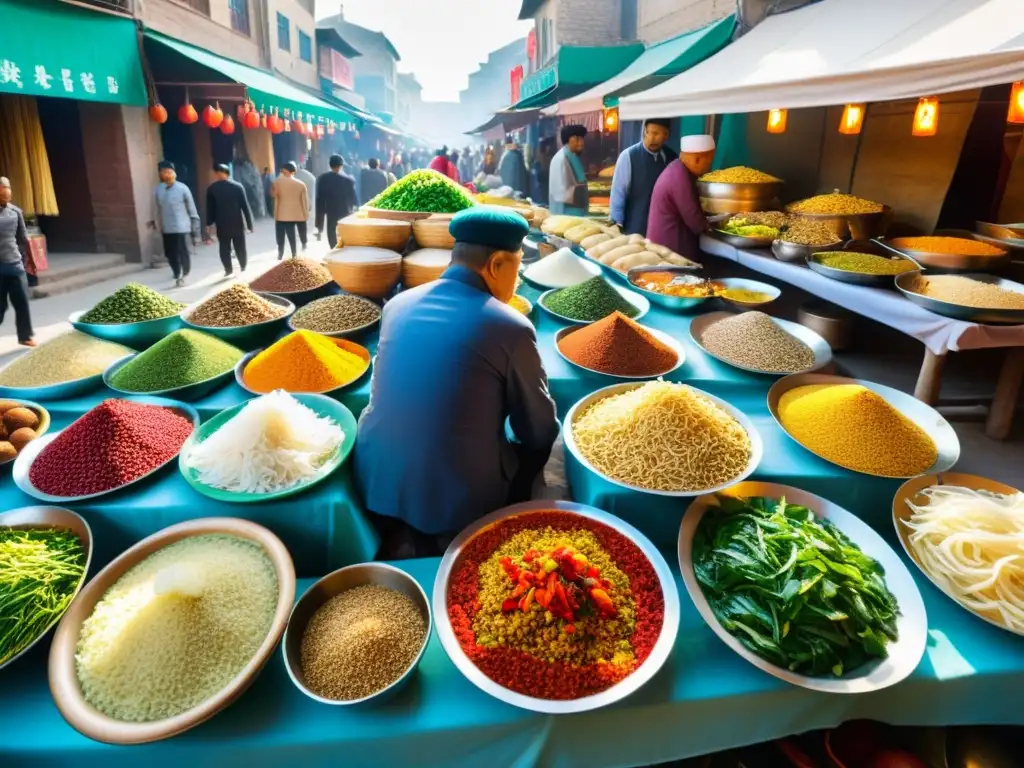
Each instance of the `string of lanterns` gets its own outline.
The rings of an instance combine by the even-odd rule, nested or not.
[[[295,111],[293,115],[289,109],[281,110],[275,107],[269,110],[257,109],[254,102],[247,101],[237,106],[237,123],[246,129],[253,130],[263,128],[276,135],[285,132],[293,132],[312,138],[322,138],[327,135],[333,135],[339,126],[335,121],[315,117]],[[178,121],[187,125],[196,124],[201,118],[204,125],[211,129],[219,129],[225,135],[234,134],[236,127],[236,120],[229,114],[225,114],[218,102],[205,106],[200,114],[192,104],[186,88],[185,101],[176,112]],[[149,107],[149,116],[154,123],[163,124],[169,119],[167,109],[157,101]]]

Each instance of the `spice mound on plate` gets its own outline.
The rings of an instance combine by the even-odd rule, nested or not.
[[[969,256],[986,256],[997,257],[1004,256],[1006,252],[1002,249],[988,243],[968,238],[945,236],[923,236],[921,237],[910,237],[894,238],[890,243],[896,248],[904,251]]]
[[[587,263],[569,249],[562,248],[528,266],[523,272],[524,276],[538,284],[550,288],[559,288],[571,286],[588,280],[595,276],[594,272],[587,268]]]
[[[636,376],[656,376],[671,370],[678,361],[678,356],[674,350],[664,344],[648,330],[618,311],[601,320],[578,329],[562,337],[558,344],[559,350],[568,358],[583,367],[613,375]]]
[[[280,388],[289,392],[323,393],[352,382],[364,373],[369,366],[369,355],[363,356],[352,350],[365,350],[357,345],[323,336],[309,331],[300,330],[286,336],[252,358],[246,366],[242,376],[246,385],[255,392],[268,393]]]
[[[426,623],[415,603],[402,592],[374,584],[365,584],[342,592],[324,603],[313,615],[303,634],[301,644],[301,666],[306,685],[319,696],[337,701],[351,701],[366,698],[386,688],[398,680],[411,666],[422,648],[426,635]]]
[[[279,586],[273,563],[259,544],[240,537],[221,534],[202,534],[179,540],[158,550],[127,571],[103,595],[81,627],[75,659],[77,675],[85,700],[109,717],[126,722],[151,722],[175,716],[192,708],[224,689],[251,660],[270,633],[277,605]]]
[[[138,355],[118,370],[111,379],[111,384],[118,390],[136,393],[146,393],[180,388],[202,382],[231,370],[243,356],[242,351],[215,337],[190,329],[182,329],[174,332]]]
[[[476,205],[463,188],[447,177],[433,170],[425,169],[411,172],[385,190],[367,203],[367,207],[389,210],[411,212],[454,213]]]
[[[31,465],[29,477],[33,487],[46,494],[65,497],[81,496],[109,491],[140,478],[174,457],[193,430],[192,421],[167,407],[110,399],[94,407],[61,432],[40,452]]]
[[[639,314],[639,310],[612,286],[601,277],[592,277],[584,282],[554,291],[541,300],[545,307],[562,316],[570,319],[588,322],[595,321],[617,311],[631,318]]]
[[[188,321],[194,325],[210,327],[238,327],[270,321],[281,316],[287,311],[284,307],[270,302],[253,292],[247,285],[236,284],[211,297],[195,308],[188,317]]]
[[[880,395],[860,385],[848,384],[818,384],[797,387],[783,394],[778,405],[779,420],[790,435],[809,450],[834,463],[855,471],[890,477],[909,477],[924,473],[935,461],[938,454],[934,442],[920,427],[902,414]]]
[[[771,373],[794,373],[806,370],[814,365],[814,353],[804,342],[787,332],[770,317],[764,313],[751,311],[720,320],[707,327],[701,336],[700,343],[710,352],[736,365]]]
[[[743,166],[737,166],[713,171],[702,175],[698,180],[702,182],[715,183],[748,184],[767,183],[779,182],[780,179],[755,169]]]
[[[130,283],[101,301],[79,318],[80,322],[94,324],[120,324],[140,322],[168,317],[179,313],[185,305],[168,298],[150,288],[137,283]]]
[[[938,300],[963,306],[987,309],[1005,309],[1024,310],[1024,293],[1003,288],[997,285],[986,283],[962,276],[954,275],[943,275],[931,276],[917,275],[913,279],[909,288],[912,292]]]
[[[701,392],[685,385],[658,380],[646,383],[634,389],[602,398],[579,413],[571,426],[573,439],[582,455],[599,472],[619,482],[645,489],[665,491],[702,491],[732,482],[745,471],[751,456],[751,440],[743,426],[728,412]]]
[[[321,262],[306,258],[294,258],[282,261],[252,281],[249,286],[252,290],[277,293],[299,292],[319,288],[332,281],[331,274]]]
[[[260,494],[273,493],[292,488],[316,476],[325,461],[333,455],[346,435],[332,419],[320,415],[285,392],[276,392],[248,401],[242,409],[199,444],[194,446],[184,458],[187,467],[195,470],[200,481],[206,485],[237,493]]]
[[[794,244],[812,246],[821,246],[832,245],[840,241],[834,230],[823,222],[797,217],[791,217],[777,239]]]
[[[354,295],[343,294],[318,299],[297,310],[291,321],[295,329],[302,329],[324,334],[343,332],[373,323],[380,319],[381,313],[380,307],[368,300]]]
[[[871,254],[851,252],[823,252],[811,256],[815,261],[824,266],[849,272],[870,275],[897,275],[918,269],[914,263],[906,259],[890,258]]]
[[[63,383],[101,374],[114,362],[135,351],[118,343],[102,340],[73,329],[48,341],[16,358],[0,371],[0,386],[15,387],[38,387]]]
[[[0,666],[36,640],[69,606],[84,572],[85,555],[80,538],[73,531],[51,528],[31,529],[0,527],[0,638]]]
[[[529,697],[569,701],[599,692],[625,679],[647,659],[659,638],[664,618],[664,599],[654,567],[636,544],[610,527],[579,515],[554,510],[514,515],[484,529],[465,544],[449,578],[447,600],[449,620],[462,649],[481,671],[500,685]]]
[[[788,206],[787,210],[792,213],[827,215],[852,215],[880,213],[884,210],[884,206],[879,203],[847,194],[837,192],[815,196],[794,203]]]

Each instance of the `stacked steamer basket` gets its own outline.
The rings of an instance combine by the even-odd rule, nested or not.
[[[325,263],[337,284],[347,292],[373,299],[383,299],[397,284],[401,276],[402,257],[400,253],[384,248],[360,246],[348,246],[333,251],[326,256]]]
[[[337,227],[338,247],[362,246],[386,249],[401,253],[407,245],[411,231],[410,223],[406,221],[380,218],[369,218],[356,215],[351,215],[338,222]]]
[[[421,248],[442,249],[452,249],[456,241],[449,231],[451,216],[438,214],[426,219],[417,221],[412,224],[413,235],[417,245]]]
[[[402,261],[401,270],[401,281],[404,289],[412,288],[438,279],[451,262],[451,250],[436,248],[423,248],[408,254]]]

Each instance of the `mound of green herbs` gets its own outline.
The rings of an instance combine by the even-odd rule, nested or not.
[[[633,319],[640,311],[612,286],[601,277],[596,276],[581,283],[554,291],[542,299],[544,306],[561,316],[576,320],[591,322],[599,320],[617,311]]]
[[[801,674],[840,676],[872,659],[887,657],[886,644],[897,639],[898,605],[885,585],[883,568],[827,521],[817,519],[810,509],[763,496],[746,499],[719,496],[720,507],[709,509],[699,524],[693,542],[694,572],[718,621],[748,649],[776,665]]]
[[[474,202],[465,190],[443,175],[433,170],[417,170],[402,178],[370,201],[367,205],[374,208],[398,211],[444,213],[454,213],[473,206]]]
[[[85,557],[80,540],[74,532],[58,529],[22,529],[0,528],[0,664],[4,663],[37,639],[68,608],[83,573]]]
[[[80,322],[94,324],[121,324],[147,321],[171,316],[180,312],[185,305],[168,298],[148,287],[137,283],[129,283],[101,301],[80,317]]]

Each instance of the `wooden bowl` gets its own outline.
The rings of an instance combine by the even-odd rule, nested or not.
[[[285,629],[295,598],[295,574],[291,556],[279,538],[262,526],[241,519],[212,517],[197,519],[168,527],[146,538],[126,551],[103,569],[85,586],[62,618],[51,645],[48,665],[50,689],[58,709],[66,721],[83,735],[98,741],[113,744],[141,744],[160,740],[180,734],[208,720],[235,701],[249,686],[272,655]],[[75,656],[82,625],[111,586],[130,569],[155,552],[180,540],[203,534],[227,534],[250,540],[261,546],[274,567],[278,582],[278,600],[270,629],[255,655],[224,688],[191,709],[169,718],[147,722],[125,722],[105,715],[86,701],[77,676]]]
[[[347,292],[373,299],[382,299],[397,285],[401,277],[402,267],[402,257],[392,250],[370,247],[354,247],[336,249],[327,255],[325,263],[337,284]]]
[[[408,221],[378,218],[361,217],[352,215],[338,222],[337,229],[338,247],[366,246],[387,249],[402,253],[406,247],[412,228]]]
[[[456,240],[449,232],[450,219],[442,219],[433,218],[413,222],[412,227],[413,235],[417,244],[421,248],[453,249]]]
[[[425,283],[437,280],[450,264],[451,256],[451,251],[447,249],[433,248],[424,248],[408,255],[402,260],[401,281],[404,289],[412,288]]]

